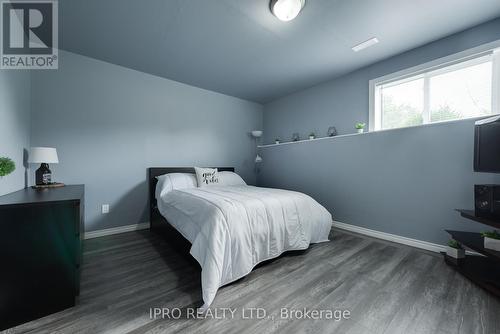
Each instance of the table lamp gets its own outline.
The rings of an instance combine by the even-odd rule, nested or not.
[[[32,147],[30,150],[28,162],[31,163],[41,163],[40,167],[36,170],[35,175],[35,183],[37,186],[42,185],[47,185],[52,183],[52,174],[49,168],[49,163],[59,163],[57,152],[55,148],[43,147]]]

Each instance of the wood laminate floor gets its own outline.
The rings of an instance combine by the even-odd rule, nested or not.
[[[160,236],[146,230],[88,240],[84,244],[84,264],[82,274],[81,294],[77,307],[10,329],[8,333],[152,333],[371,333],[441,333],[446,334],[500,333],[500,301],[477,287],[445,265],[439,255],[345,232],[333,231],[331,242],[314,245],[306,251],[287,254],[256,269],[245,278],[220,289],[212,307],[220,312],[214,316],[222,317],[223,308],[234,309],[234,319],[226,309],[226,319],[188,319],[188,308],[201,305],[200,272],[195,262],[181,255]],[[350,318],[337,321],[333,319],[308,320],[281,318],[281,308],[288,310],[323,310],[323,318],[329,310],[350,311]],[[181,319],[150,319],[150,308],[181,308]],[[243,319],[247,317],[267,314],[263,319]],[[261,308],[259,315],[251,308]]]

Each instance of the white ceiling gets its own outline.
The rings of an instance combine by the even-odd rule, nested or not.
[[[61,44],[63,49],[199,87],[262,103],[314,85],[351,71],[500,16],[500,0],[307,0],[304,9],[295,20],[287,23],[279,21],[269,12],[269,0],[83,0],[60,0]],[[375,36],[380,40],[380,44],[355,54],[350,47]]]

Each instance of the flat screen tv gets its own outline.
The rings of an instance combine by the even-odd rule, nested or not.
[[[474,171],[479,172],[500,173],[500,116],[492,117],[475,122],[475,141],[474,164]]]

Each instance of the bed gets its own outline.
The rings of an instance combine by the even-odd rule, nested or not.
[[[279,256],[286,251],[307,249],[311,243],[327,242],[333,218],[326,209],[309,196],[298,192],[242,185],[199,187],[170,190],[162,195],[157,190],[157,177],[168,173],[195,173],[193,168],[166,168],[149,168],[151,228],[168,224],[174,228],[190,245],[189,252],[201,266],[202,291],[204,304],[200,309],[205,310],[211,305],[219,288],[245,276],[259,263]],[[234,168],[218,168],[219,172],[234,172]]]

